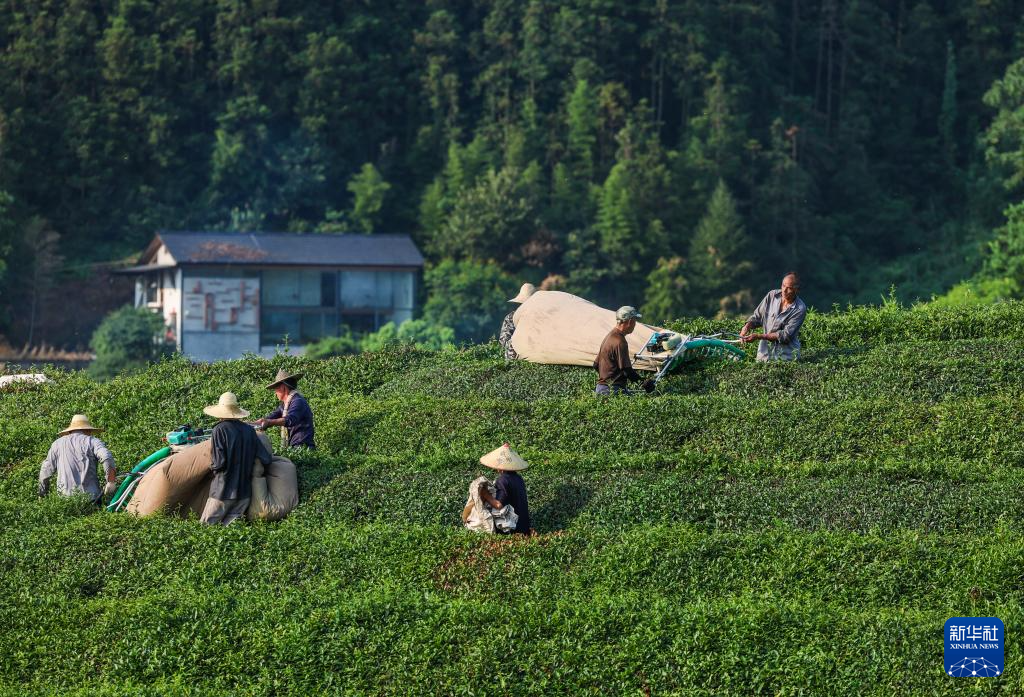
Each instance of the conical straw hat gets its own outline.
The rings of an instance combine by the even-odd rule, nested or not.
[[[58,434],[63,435],[77,431],[85,431],[94,433],[103,431],[105,429],[94,427],[91,423],[86,415],[80,414],[76,414],[72,418],[69,426]]]
[[[490,468],[498,470],[515,471],[525,470],[530,465],[513,449],[506,443],[480,458],[480,463]]]
[[[231,392],[225,392],[220,397],[217,404],[205,407],[203,411],[210,416],[221,419],[241,419],[247,417],[250,413],[239,406],[237,398],[235,394]]]
[[[530,283],[524,283],[521,288],[517,296],[510,299],[509,302],[520,303],[524,302],[536,292],[536,287]]]
[[[292,374],[283,369],[279,369],[273,382],[267,385],[267,389],[273,389],[280,384],[287,381],[291,383],[292,387],[305,374],[301,372]]]

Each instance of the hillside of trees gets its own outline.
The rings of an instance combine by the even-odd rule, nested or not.
[[[0,333],[23,342],[37,306],[49,302],[59,284],[95,273],[96,265],[136,254],[158,228],[412,233],[429,260],[426,291],[438,295],[464,277],[502,292],[526,280],[581,294],[607,305],[636,304],[659,318],[744,311],[788,269],[802,272],[804,298],[815,306],[875,301],[893,285],[900,299],[929,298],[955,287],[951,297],[1019,296],[1024,283],[1024,219],[1019,186],[1024,177],[1024,3],[1011,0],[859,0],[561,0],[293,1],[3,0],[0,14]]]

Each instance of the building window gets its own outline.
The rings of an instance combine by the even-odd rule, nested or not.
[[[322,276],[333,276],[333,273],[307,270],[275,270],[263,272],[261,287],[262,305],[267,306],[290,307],[319,307],[323,305],[324,287]]]
[[[325,337],[336,336],[343,324],[358,333],[373,332],[388,322],[400,323],[413,318],[414,271],[322,270],[267,270],[262,273],[261,292],[261,346],[281,345],[285,334],[294,345],[302,345]]]
[[[357,332],[375,331],[388,322],[399,324],[412,318],[414,307],[414,271],[349,271],[340,271],[341,303],[341,322]]]
[[[158,303],[160,286],[159,282],[159,278],[157,274],[147,274],[144,278],[144,298],[145,304],[150,305]]]

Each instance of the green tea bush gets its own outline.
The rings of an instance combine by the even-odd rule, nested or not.
[[[192,365],[179,356],[101,383],[80,372],[46,369],[51,384],[12,386],[0,399],[0,693],[93,695],[478,694],[947,694],[1020,691],[1023,610],[1024,430],[1024,338],[1017,332],[1024,306],[1010,303],[982,309],[856,308],[808,316],[803,361],[794,364],[704,363],[663,381],[656,396],[596,399],[592,369],[507,363],[495,342],[437,353],[404,346],[320,360],[293,356]],[[73,413],[88,413],[124,470],[158,447],[162,433],[182,423],[209,425],[201,410],[229,388],[255,416],[271,411],[276,397],[264,387],[281,367],[306,373],[301,385],[316,415],[318,451],[288,450],[299,471],[300,505],[285,521],[210,529],[193,520],[100,513],[82,498],[35,497],[39,462]],[[532,463],[525,473],[536,537],[507,540],[462,530],[459,518],[472,478],[492,474],[476,460],[507,440]],[[941,633],[946,617],[998,615],[1008,627],[1004,676],[977,682],[952,680],[941,672]],[[720,323],[690,321],[690,331],[710,331]]]

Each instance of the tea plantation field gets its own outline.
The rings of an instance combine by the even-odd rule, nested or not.
[[[1024,304],[1005,304],[983,309],[865,308],[808,317],[803,362],[789,365],[713,364],[673,378],[653,397],[594,399],[592,370],[504,363],[495,344],[442,354],[400,349],[316,362],[288,356],[195,366],[177,359],[102,385],[76,373],[53,372],[54,383],[0,392],[0,691],[12,694],[149,695],[424,694],[448,695],[623,694],[1022,694],[1024,687]],[[124,468],[158,447],[160,434],[181,423],[205,423],[201,408],[229,388],[257,415],[270,411],[274,398],[263,386],[282,364],[307,371],[302,385],[316,415],[319,452],[299,454],[301,506],[284,522],[209,529],[194,520],[95,513],[79,500],[34,496],[39,463],[57,431],[78,411],[109,430],[103,437]],[[537,536],[527,539],[490,539],[462,531],[459,519],[469,481],[486,471],[476,459],[507,440],[533,464],[525,474]],[[1000,678],[949,678],[943,672],[943,624],[949,616],[998,616],[1007,626],[1006,667]],[[710,328],[703,320],[680,328]]]

